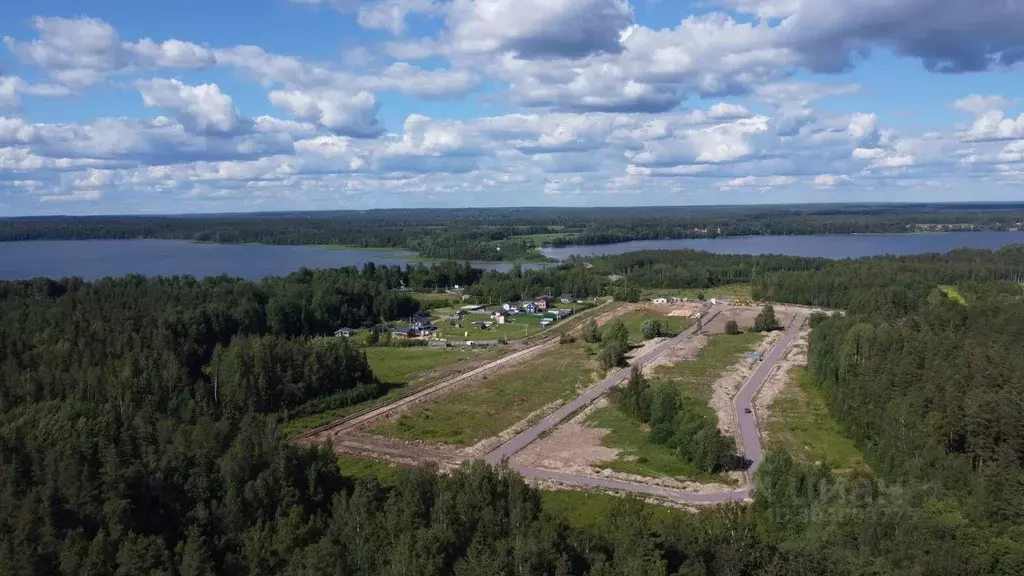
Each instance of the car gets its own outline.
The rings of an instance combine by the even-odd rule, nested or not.
[[[745,408],[744,411],[747,414],[751,414],[752,412],[751,408]]]

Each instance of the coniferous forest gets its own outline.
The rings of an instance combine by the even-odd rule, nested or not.
[[[718,256],[690,252],[630,254],[536,271],[480,272],[462,264],[301,272],[256,283],[228,278],[116,278],[87,283],[76,279],[0,282],[0,575],[213,575],[217,574],[474,575],[588,574],[593,575],[1020,575],[1024,567],[1024,248],[1012,247],[996,252],[960,251],[947,255],[832,261],[776,257]],[[346,478],[327,448],[301,448],[288,441],[277,426],[281,415],[325,396],[353,403],[382,393],[363,353],[340,338],[318,338],[342,326],[366,326],[407,317],[421,305],[405,288],[464,285],[482,301],[568,292],[592,296],[610,291],[609,274],[623,275],[635,286],[701,288],[749,281],[757,298],[819,306],[837,311],[813,317],[809,375],[843,430],[864,453],[871,471],[832,471],[824,466],[799,463],[783,451],[769,454],[760,471],[753,503],[657,514],[639,501],[623,499],[587,528],[544,506],[539,493],[505,469],[474,464],[450,476],[427,470],[403,471],[392,485]],[[656,424],[686,429],[687,414],[672,416],[639,389],[633,404]],[[960,300],[942,289],[955,284]]]

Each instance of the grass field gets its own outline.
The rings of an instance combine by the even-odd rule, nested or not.
[[[468,388],[447,395],[434,402],[415,408],[393,421],[385,423],[372,431],[376,433],[397,438],[468,446],[498,434],[542,407],[557,400],[574,397],[578,388],[584,387],[592,381],[596,370],[596,361],[587,354],[585,346],[581,344],[559,346],[547,355],[491,377]]]
[[[752,300],[752,285],[745,283],[739,284],[729,284],[710,288],[662,289],[656,289],[654,288],[641,290],[641,297],[646,300],[660,296],[664,296],[668,297],[673,296],[681,298],[697,299],[698,295],[702,293],[706,299],[715,298],[746,300]]]
[[[363,349],[377,379],[390,385],[387,393],[370,401],[330,410],[289,420],[282,424],[282,431],[287,436],[292,436],[327,424],[364,409],[386,403],[400,395],[407,393],[430,381],[419,381],[427,376],[434,375],[441,377],[475,360],[483,361],[501,356],[501,349],[465,351],[454,349],[380,347]]]
[[[451,326],[447,318],[452,313],[449,310],[446,314],[434,318],[435,324],[438,328],[437,337],[454,341],[497,340],[514,340],[521,339],[541,331],[539,324],[542,318],[534,316],[515,316],[511,324],[500,324],[494,323],[490,329],[475,328],[472,324],[476,321],[494,321],[490,316],[482,315],[469,315],[464,318],[459,326]]]
[[[623,505],[626,499],[608,494],[571,491],[541,491],[541,500],[543,509],[555,515],[563,517],[573,526],[583,528],[598,528],[603,526],[608,513],[616,506]],[[637,500],[645,513],[650,513],[655,529],[672,518],[684,512],[667,507]]]
[[[667,381],[678,387],[683,395],[710,400],[712,391],[712,385],[725,369],[742,359],[744,354],[755,349],[766,335],[753,332],[746,332],[738,335],[714,334],[709,336],[708,344],[699,352],[697,358],[691,361],[683,361],[671,366],[659,366],[654,369],[653,379],[659,381]]]
[[[767,425],[768,437],[768,448],[783,447],[796,459],[805,462],[822,462],[837,470],[867,468],[863,456],[850,439],[842,435],[840,427],[828,412],[823,394],[813,386],[805,368],[794,368],[790,373],[790,384],[774,400]]]
[[[338,459],[338,467],[344,477],[357,479],[362,478],[371,478],[375,479],[382,484],[393,484],[401,468],[397,465],[368,458],[349,456],[340,456]]]
[[[656,319],[661,323],[663,336],[673,336],[677,335],[693,323],[693,320],[682,317],[672,317],[661,314],[650,312],[633,312],[623,315],[618,318],[625,324],[629,332],[629,338],[630,344],[636,345],[644,343],[642,331],[642,326],[647,320]]]
[[[647,426],[636,422],[616,407],[610,406],[594,411],[588,419],[587,425],[594,428],[601,428],[611,430],[603,439],[603,445],[621,450],[617,460],[601,462],[598,466],[620,472],[648,477],[678,477],[708,479],[705,475],[692,464],[682,459],[666,447],[648,442],[648,433]]]

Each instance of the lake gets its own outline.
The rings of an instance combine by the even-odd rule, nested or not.
[[[331,250],[319,247],[196,243],[168,240],[83,240],[79,241],[46,241],[0,242],[0,280],[74,276],[90,279],[129,274],[154,275],[189,275],[200,277],[224,274],[255,280],[268,276],[284,275],[304,267],[313,268],[360,267],[367,262],[383,265],[405,265],[413,261],[415,253],[398,250]],[[646,250],[696,249],[722,254],[780,254],[838,259],[887,254],[912,254],[932,252],[947,252],[960,247],[995,249],[1011,243],[1024,243],[1024,232],[972,232],[896,235],[776,236],[640,241],[606,245],[546,248],[543,254],[556,259],[565,259],[572,255],[588,256]],[[473,263],[477,267],[506,271],[513,265],[506,263]],[[536,268],[543,264],[524,264],[523,268]]]
[[[367,261],[381,265],[407,265],[416,253],[397,250],[333,250],[320,247],[197,243],[169,240],[99,240],[41,241],[0,242],[0,280],[76,276],[89,279],[136,274],[150,276],[190,275],[200,277],[224,274],[254,280],[291,273],[302,267],[315,268],[362,267]],[[478,267],[506,271],[513,265],[505,263],[473,263]]]
[[[1012,232],[984,232],[858,235],[795,236],[766,236],[636,241],[604,245],[551,247],[542,250],[543,254],[551,258],[562,260],[574,255],[583,257],[621,254],[635,251],[692,249],[721,254],[746,254],[750,255],[779,254],[794,256],[840,259],[885,255],[906,255],[936,252],[945,253],[960,248],[997,249],[1009,244],[1024,243],[1024,231]]]

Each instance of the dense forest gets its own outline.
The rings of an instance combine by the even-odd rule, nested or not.
[[[959,251],[951,254],[832,262],[778,257],[716,256],[691,252],[634,254],[536,271],[482,272],[461,264],[309,271],[255,283],[231,278],[118,278],[86,283],[77,279],[0,282],[0,574],[137,575],[281,574],[502,575],[563,574],[618,575],[1014,575],[1024,573],[1024,367],[1019,343],[1024,341],[1024,247],[1011,247],[997,252]],[[277,418],[303,404],[330,398],[354,402],[379,394],[379,385],[362,352],[340,339],[316,339],[343,325],[366,325],[403,318],[421,306],[413,290],[462,284],[479,300],[495,301],[544,293],[600,294],[612,289],[611,273],[646,287],[707,287],[739,281],[751,282],[755,297],[815,305],[845,312],[814,316],[809,373],[845,432],[865,454],[871,471],[833,472],[824,466],[800,464],[783,452],[769,454],[759,472],[754,503],[656,515],[639,501],[622,500],[591,527],[574,525],[542,505],[540,495],[512,472],[476,463],[451,475],[411,469],[389,485],[343,477],[328,449],[296,447],[281,436]],[[679,402],[638,382],[620,398],[668,445],[709,470],[726,467],[715,430]],[[687,452],[686,436],[707,436],[707,450]],[[962,301],[948,296],[943,285],[956,285]]]
[[[212,242],[395,248],[415,250],[425,258],[485,261],[518,261],[545,260],[537,249],[545,245],[600,244],[634,240],[704,238],[732,236],[873,233],[902,233],[935,228],[1002,230],[1022,228],[1024,206],[1017,204],[970,204],[733,206],[709,207],[530,208],[390,210],[330,212],[163,216],[37,217],[0,219],[0,241],[52,239],[121,239],[154,238]]]

